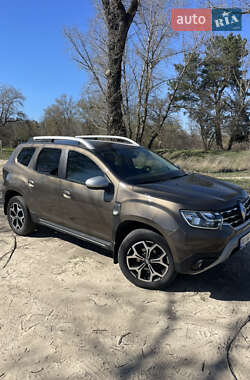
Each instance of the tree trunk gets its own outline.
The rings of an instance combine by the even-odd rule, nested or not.
[[[108,132],[110,134],[126,136],[126,128],[123,120],[122,105],[121,78],[122,66],[122,60],[128,33],[131,24],[137,11],[139,4],[139,0],[131,0],[130,6],[127,12],[124,7],[121,0],[102,0],[106,20],[108,29],[108,69],[106,73],[108,83],[107,90],[107,99],[109,119]]]
[[[209,151],[208,150],[208,143],[206,135],[204,131],[204,129],[205,128],[201,127],[201,134],[203,146],[205,152]]]
[[[153,144],[155,140],[158,136],[158,133],[154,133],[151,137],[151,138],[148,144],[148,149],[152,149]]]
[[[218,148],[222,150],[224,149],[223,147],[222,136],[220,122],[220,117],[219,104],[216,104],[216,108],[215,123],[215,141]],[[219,103],[218,100],[217,103]]]
[[[231,136],[228,144],[227,151],[230,151],[232,147],[234,140],[235,139]]]
[[[222,150],[224,149],[223,146],[222,140],[222,136],[220,126],[216,121],[215,130],[215,138],[217,147]]]
[[[110,134],[126,136],[126,130],[125,125],[123,120],[122,107],[121,77],[121,69],[122,57],[123,51],[122,46],[124,46],[122,40],[118,43],[111,35],[109,45],[109,61],[110,75],[108,75],[107,97],[108,113],[109,117],[108,132]],[[121,47],[118,50],[118,45]]]

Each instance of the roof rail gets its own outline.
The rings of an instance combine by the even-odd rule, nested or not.
[[[76,138],[80,138],[85,140],[100,140],[104,139],[113,140],[120,140],[120,143],[128,143],[135,146],[139,146],[140,145],[131,139],[125,137],[119,136],[101,135],[82,135],[80,136],[76,136]]]
[[[48,140],[53,143],[55,139],[56,140],[61,140],[76,141],[80,143],[89,149],[93,149],[93,145],[89,142],[79,137],[63,136],[37,136],[32,138],[28,141],[35,141]]]

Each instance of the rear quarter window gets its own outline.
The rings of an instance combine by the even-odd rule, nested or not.
[[[35,151],[35,148],[27,147],[29,148],[23,148],[19,154],[18,153],[17,161],[21,164],[25,166],[28,166]]]

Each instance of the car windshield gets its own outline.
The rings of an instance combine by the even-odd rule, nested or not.
[[[162,181],[185,175],[185,173],[168,161],[154,153],[142,147],[133,147],[111,144],[109,149],[101,150],[98,153],[99,158],[103,161],[120,180],[133,185]]]

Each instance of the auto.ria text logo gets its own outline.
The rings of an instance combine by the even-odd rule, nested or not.
[[[195,9],[187,8],[176,8],[171,10],[171,21],[172,29],[176,31],[241,31],[241,26],[242,14],[240,8],[221,8],[217,9],[199,8]]]
[[[240,31],[241,29],[241,9],[237,8],[233,9],[212,9],[212,30],[215,31]]]

